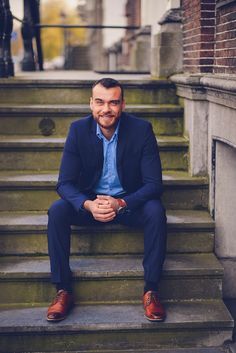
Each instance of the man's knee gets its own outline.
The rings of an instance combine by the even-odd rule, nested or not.
[[[151,200],[146,202],[143,208],[144,216],[148,221],[159,222],[165,223],[166,221],[166,214],[165,209],[162,204],[160,200]]]
[[[48,211],[48,215],[50,218],[62,220],[62,219],[67,218],[71,211],[71,207],[69,203],[67,201],[60,199],[59,199],[52,204]]]

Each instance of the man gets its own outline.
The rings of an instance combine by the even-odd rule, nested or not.
[[[162,191],[162,176],[160,159],[156,140],[150,123],[123,112],[125,105],[122,86],[118,81],[108,78],[104,78],[94,83],[90,100],[92,115],[72,123],[65,145],[61,164],[57,189],[61,199],[55,202],[49,210],[48,233],[48,243],[52,277],[52,282],[57,286],[57,295],[47,311],[47,321],[59,321],[65,318],[73,305],[73,299],[71,281],[71,272],[69,264],[71,225],[83,225],[103,223],[120,223],[125,225],[142,227],[144,231],[144,253],[143,262],[145,282],[143,300],[146,318],[151,321],[163,321],[165,317],[165,311],[157,296],[158,287],[165,255],[166,243],[166,220],[165,211],[161,203],[160,198]]]

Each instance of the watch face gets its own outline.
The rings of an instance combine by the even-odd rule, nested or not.
[[[117,213],[120,214],[124,212],[126,207],[120,207],[117,209]]]

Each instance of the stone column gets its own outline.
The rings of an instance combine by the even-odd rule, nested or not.
[[[202,175],[207,175],[208,171],[208,102],[206,99],[206,90],[200,83],[201,75],[197,76],[191,75],[187,76],[181,75],[175,75],[170,79],[177,84],[177,94],[184,99],[185,116],[184,119],[184,133],[189,140],[189,171],[191,175],[199,176]]]
[[[182,40],[181,17],[181,9],[169,9],[165,14],[159,22],[160,26],[160,31],[155,35],[154,39],[154,46],[152,56],[152,74],[158,77],[168,77],[173,74],[182,72]]]
[[[151,47],[150,40],[151,31],[149,26],[147,26],[142,28],[137,32],[136,32],[133,38],[133,42],[131,58],[131,69],[135,70],[136,71],[144,71],[149,72],[150,70],[150,51]]]

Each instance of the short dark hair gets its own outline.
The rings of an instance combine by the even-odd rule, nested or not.
[[[121,95],[122,101],[124,98],[124,91],[123,87],[120,82],[114,79],[110,78],[104,78],[97,80],[92,86],[92,91],[95,86],[99,85],[99,84],[108,89],[111,88],[116,87],[120,87],[121,91]]]

